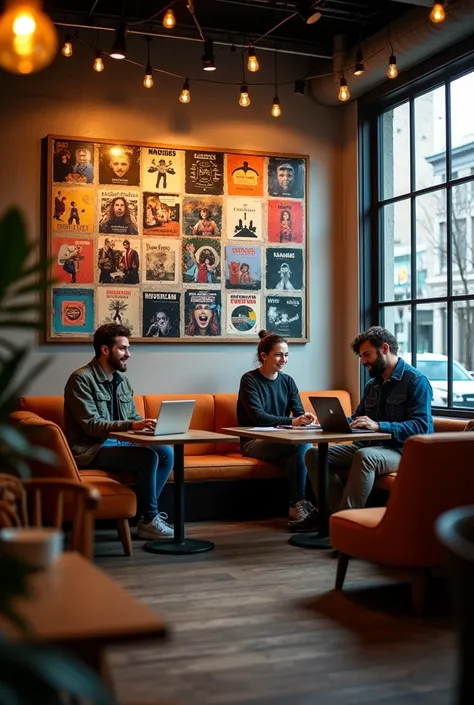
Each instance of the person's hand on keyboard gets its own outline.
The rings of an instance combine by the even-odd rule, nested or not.
[[[380,430],[379,423],[371,419],[367,416],[361,416],[356,418],[351,422],[350,426],[355,429],[366,429],[370,431],[377,432]]]
[[[156,419],[152,419],[148,418],[149,419],[145,419],[138,421],[133,421],[130,426],[130,430],[135,431],[140,431],[145,430],[149,431],[154,429],[156,425]]]

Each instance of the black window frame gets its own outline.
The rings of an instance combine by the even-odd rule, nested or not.
[[[415,197],[438,190],[441,184],[422,189],[416,189],[415,176],[415,160],[411,158],[410,191],[399,197],[380,199],[379,182],[382,172],[382,156],[380,132],[380,123],[383,113],[409,100],[410,125],[413,126],[415,98],[444,84],[446,88],[446,191],[465,182],[474,185],[474,175],[453,179],[451,167],[451,134],[449,117],[451,113],[449,82],[467,73],[474,71],[474,52],[472,38],[468,38],[399,75],[397,80],[385,80],[380,86],[366,94],[358,102],[358,172],[359,194],[359,234],[360,330],[380,323],[381,310],[387,307],[381,296],[381,278],[379,267],[381,256],[379,249],[380,220],[379,205],[381,201],[396,202],[409,197],[412,203],[411,214],[411,252],[415,251],[416,230],[414,201]],[[474,294],[456,296],[452,295],[452,238],[448,236],[446,253],[447,269],[447,296],[422,299],[427,303],[442,299],[447,301],[446,330],[453,332],[453,305],[456,300],[474,300]],[[453,407],[453,379],[452,364],[448,364],[448,399],[446,407],[432,407],[436,415],[464,418],[473,418],[474,410]],[[412,289],[410,299],[403,301],[403,305],[411,305],[411,321],[412,361],[416,366],[417,305],[420,301]],[[448,333],[446,351],[449,363],[453,360],[453,335]],[[451,198],[446,198],[446,220],[448,233],[451,227]],[[416,280],[416,257],[411,257],[411,282],[414,287]],[[410,130],[410,150],[414,152],[414,130]],[[361,394],[367,380],[367,373],[361,374]],[[394,301],[392,305],[401,304]]]

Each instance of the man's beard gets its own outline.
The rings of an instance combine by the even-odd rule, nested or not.
[[[377,350],[376,360],[372,363],[368,369],[369,376],[373,378],[377,377],[381,377],[386,370],[387,364],[381,352]]]
[[[126,361],[122,359],[120,360],[114,356],[114,355],[110,350],[108,357],[108,361],[107,359],[108,364],[112,369],[120,371],[123,371],[127,369]]]

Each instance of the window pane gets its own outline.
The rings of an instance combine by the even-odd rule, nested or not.
[[[454,306],[453,327],[453,339],[454,359],[452,363],[453,381],[453,407],[462,408],[474,408],[474,380],[471,373],[473,369],[474,319],[474,302],[469,300],[462,302],[455,302]]]
[[[397,340],[399,347],[399,355],[405,358],[409,363],[411,358],[411,307],[408,305],[401,305],[399,306],[389,306],[382,308],[380,317],[381,319],[381,325],[393,333]]]
[[[415,99],[414,106],[415,157],[416,189],[423,189],[445,181],[446,173],[446,130],[445,107],[445,87],[442,86]]]
[[[382,230],[381,249],[382,257],[381,270],[383,274],[381,293],[383,301],[391,301],[407,299],[411,298],[411,275],[410,271],[411,265],[410,226],[410,200],[405,200],[397,203],[384,206],[382,210],[382,219],[383,225]]]
[[[465,295],[474,293],[473,252],[473,234],[471,229],[473,224],[471,215],[473,207],[470,184],[462,184],[451,189],[451,230],[453,277],[453,295]]]
[[[451,82],[451,113],[450,117],[451,143],[451,159],[452,179],[455,171],[459,178],[469,175],[474,164],[474,140],[472,116],[472,112],[469,108],[474,89],[474,71]]]
[[[410,136],[409,103],[407,102],[383,114],[382,119],[382,167],[380,191],[382,199],[386,199],[409,192],[410,188]]]
[[[416,216],[417,272],[416,298],[430,298],[447,295],[447,262],[446,258],[447,248],[446,203],[446,188],[438,191],[417,197],[415,201]]]

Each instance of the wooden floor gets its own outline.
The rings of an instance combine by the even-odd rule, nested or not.
[[[171,640],[153,645],[111,649],[109,660],[120,703],[172,703],[176,705],[307,705],[447,705],[453,702],[454,638],[445,607],[445,594],[435,592],[428,616],[421,619],[412,615],[408,585],[357,560],[350,564],[344,594],[333,592],[336,561],[331,551],[308,551],[288,545],[284,522],[255,522],[242,524],[194,524],[188,531],[188,535],[215,540],[216,549],[209,553],[185,557],[153,555],[143,552],[141,542],[135,541],[133,558],[124,557],[114,531],[101,533],[96,544],[96,562],[129,591],[164,616],[171,629]]]

